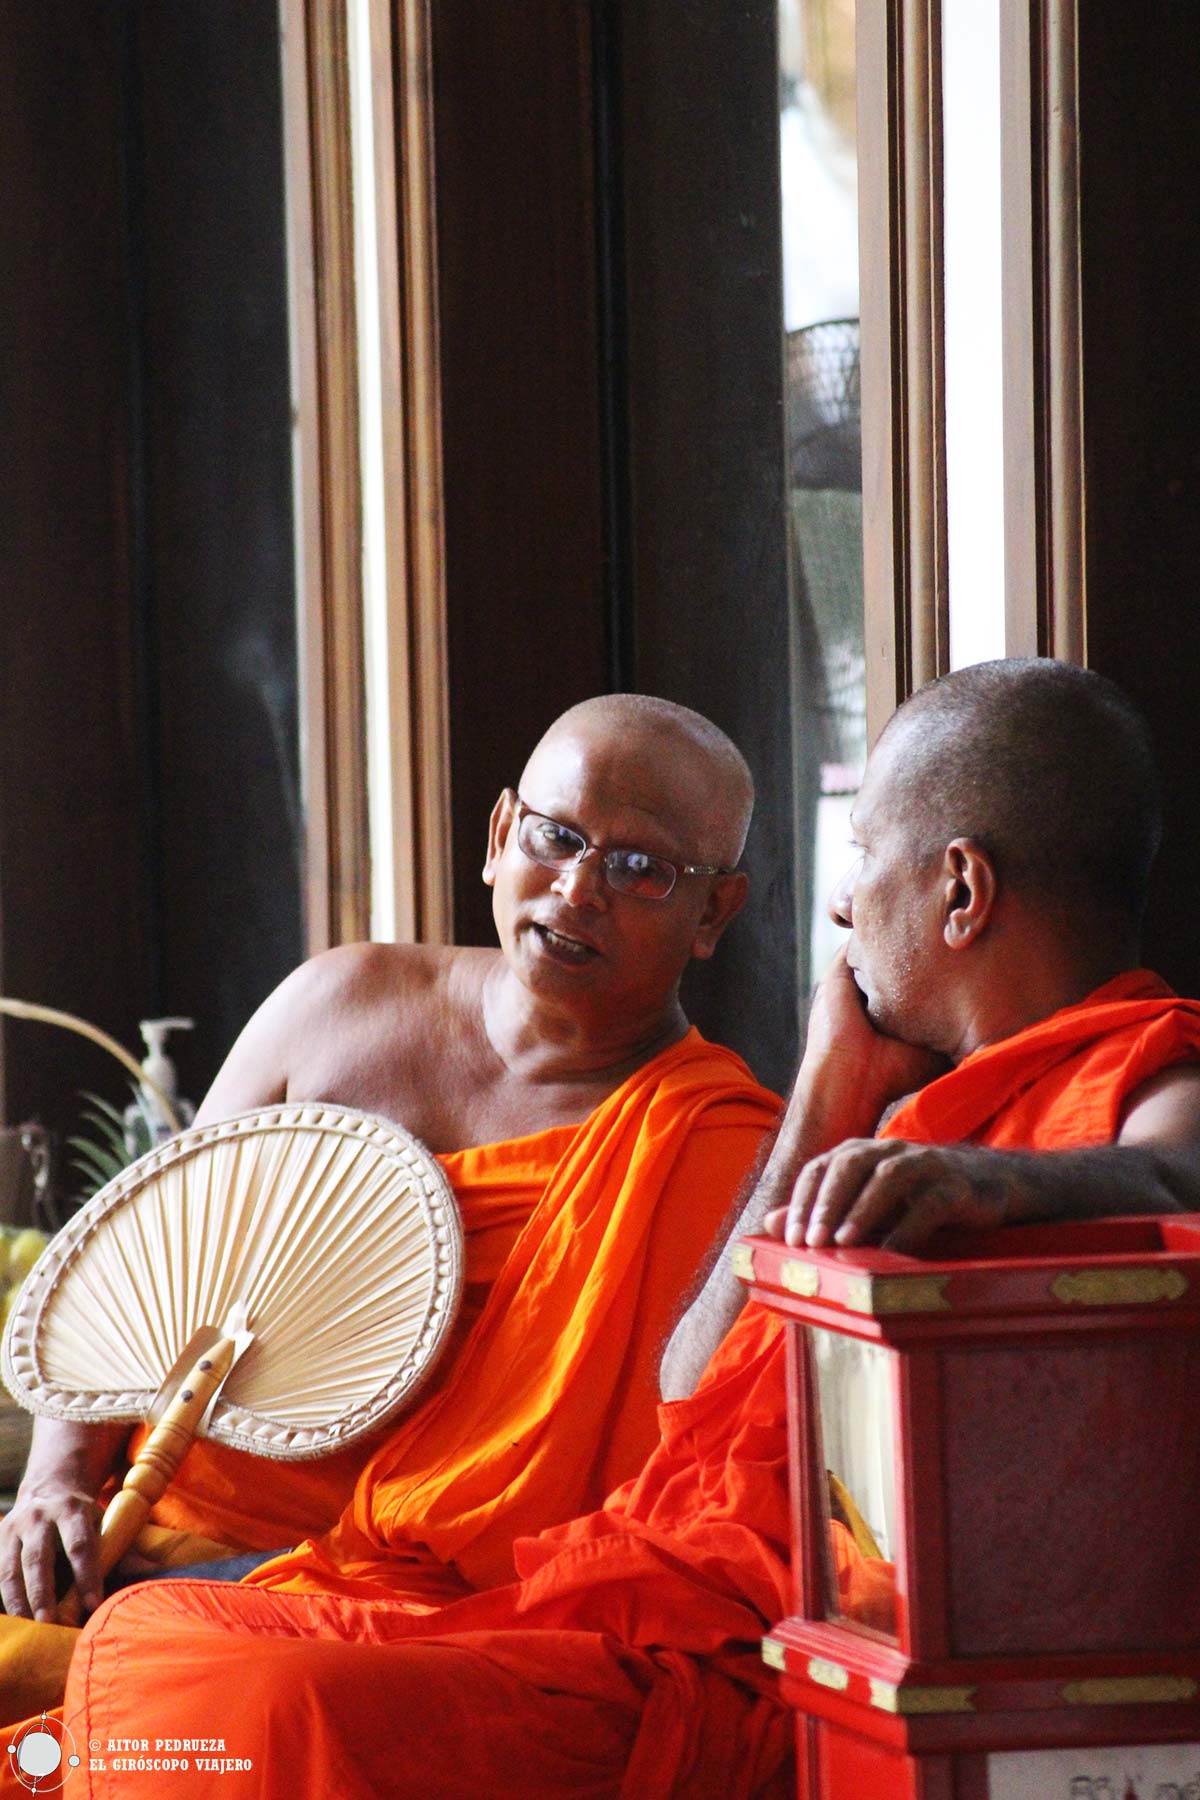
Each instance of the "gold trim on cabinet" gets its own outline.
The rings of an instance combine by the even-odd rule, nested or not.
[[[1197,1695],[1198,1683],[1194,1678],[1180,1675],[1147,1675],[1087,1678],[1065,1684],[1060,1692],[1066,1705],[1092,1706],[1138,1704],[1167,1704],[1192,1700]]]
[[[730,1253],[730,1265],[735,1276],[744,1281],[752,1281],[754,1277],[753,1251],[750,1246],[739,1243],[732,1247]]]
[[[1051,1283],[1051,1292],[1061,1303],[1087,1306],[1145,1305],[1178,1300],[1188,1291],[1188,1281],[1178,1269],[1122,1268],[1085,1270],[1061,1274]]]
[[[807,1665],[807,1676],[815,1684],[837,1692],[843,1692],[848,1688],[850,1680],[849,1671],[842,1666],[828,1659],[821,1657],[811,1657]]]
[[[797,1259],[786,1259],[781,1266],[781,1282],[783,1287],[797,1296],[809,1298],[816,1297],[820,1291],[820,1273],[816,1267]]]
[[[899,1687],[871,1677],[870,1682],[870,1702],[878,1709],[901,1716],[949,1713],[973,1712],[975,1689],[969,1686],[921,1687]]]
[[[856,1276],[848,1279],[845,1286],[844,1304],[848,1309],[876,1316],[897,1314],[942,1312],[951,1310],[951,1304],[945,1294],[949,1276]]]

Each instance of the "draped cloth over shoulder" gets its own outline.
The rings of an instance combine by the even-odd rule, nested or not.
[[[880,1136],[943,1144],[972,1140],[997,1148],[1053,1149],[1109,1142],[1116,1137],[1125,1100],[1141,1085],[1176,1063],[1200,1059],[1200,1002],[1180,998],[1153,972],[1140,968],[1113,979],[1076,1006],[1066,1007],[1013,1037],[977,1051],[956,1068],[915,1095],[889,1119]]]
[[[467,1591],[474,1580],[510,1578],[512,1537],[586,1509],[641,1462],[656,1439],[657,1359],[672,1320],[778,1113],[778,1099],[754,1082],[742,1061],[692,1031],[625,1081],[585,1122],[440,1157],[459,1204],[465,1237],[465,1290],[458,1320],[438,1373],[405,1423],[373,1441],[369,1494],[380,1510],[378,1533],[368,1510],[366,1534],[349,1514],[344,1528],[351,1558],[343,1575],[332,1559],[344,1546],[313,1545],[281,1564],[302,1585],[336,1585],[374,1597],[382,1578],[420,1604],[438,1603]],[[270,1549],[333,1525],[364,1463],[362,1448],[312,1463],[266,1465],[202,1440],[194,1445],[153,1515],[159,1531],[138,1546],[159,1567],[208,1560],[223,1549]],[[13,1718],[60,1695],[73,1638],[0,1616],[0,1717]],[[409,1457],[438,1529],[435,1552],[417,1541],[404,1548],[406,1476]],[[452,1565],[461,1536],[469,1579]]]
[[[512,1539],[597,1504],[653,1447],[658,1358],[680,1296],[689,1288],[777,1111],[777,1100],[753,1084],[739,1059],[690,1032],[681,1043],[635,1073],[580,1126],[488,1295],[479,1319],[429,1402],[396,1427],[364,1471],[347,1512],[328,1537],[255,1572],[254,1585],[377,1596],[382,1585],[420,1599],[461,1590],[436,1577],[449,1566],[472,1588],[510,1579]]]
[[[76,1738],[221,1732],[232,1754],[257,1758],[258,1791],[269,1800],[288,1800],[297,1787],[365,1800],[372,1792],[576,1800],[576,1796],[728,1796],[733,1800],[793,1793],[792,1722],[759,1658],[759,1637],[790,1608],[785,1377],[782,1328],[774,1317],[750,1304],[722,1343],[692,1399],[660,1409],[661,1441],[640,1475],[610,1496],[603,1509],[515,1545],[518,1582],[418,1615],[395,1603],[350,1601],[333,1595],[159,1584],[115,1598],[89,1624],[71,1671],[66,1717]],[[1127,1095],[1163,1068],[1200,1057],[1200,1005],[1175,999],[1152,976],[1127,976],[1016,1038],[980,1053],[930,1087],[892,1120],[888,1133],[938,1143],[972,1135],[985,1144],[1048,1149],[1110,1142]],[[117,1775],[93,1772],[91,1794],[105,1799],[125,1792]],[[213,1775],[206,1791],[215,1800],[241,1792],[236,1775]],[[189,1778],[164,1776],[155,1793],[186,1796]],[[847,1540],[840,1578],[853,1591],[856,1553]],[[362,1695],[370,1694],[377,1729],[362,1729]]]
[[[190,1539],[206,1535],[231,1550],[274,1550],[332,1526],[352,1495],[358,1476],[393,1425],[346,1450],[314,1461],[267,1466],[203,1438],[191,1447],[175,1480],[153,1510],[160,1537],[138,1545],[160,1567],[202,1561],[221,1553],[190,1554]],[[464,1231],[465,1277],[462,1303],[443,1355],[451,1361],[480,1313],[490,1287],[579,1128],[559,1127],[527,1137],[438,1157],[454,1191]],[[423,1405],[440,1377],[436,1375],[417,1405]]]

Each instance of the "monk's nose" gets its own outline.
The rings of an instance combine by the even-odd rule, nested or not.
[[[853,896],[856,877],[861,863],[857,860],[845,873],[832,891],[828,901],[828,913],[833,922],[840,927],[851,930],[853,923]]]
[[[605,902],[605,887],[602,861],[598,852],[589,851],[582,860],[558,872],[550,886],[569,903],[576,906],[603,906]]]

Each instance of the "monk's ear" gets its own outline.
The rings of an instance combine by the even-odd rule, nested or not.
[[[951,841],[944,852],[942,934],[947,947],[953,950],[965,949],[978,940],[990,921],[995,905],[997,890],[995,867],[989,854],[975,840],[960,838]]]
[[[692,956],[700,960],[711,958],[724,929],[743,907],[748,896],[749,878],[744,872],[739,871],[715,878],[692,942]]]
[[[512,788],[504,788],[490,814],[487,854],[482,873],[483,882],[490,887],[495,885],[497,866],[516,818],[517,795]]]

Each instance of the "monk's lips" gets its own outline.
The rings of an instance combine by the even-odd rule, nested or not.
[[[559,933],[549,926],[535,922],[534,929],[540,941],[547,951],[558,959],[573,963],[581,963],[599,954],[595,948],[579,939]]]

